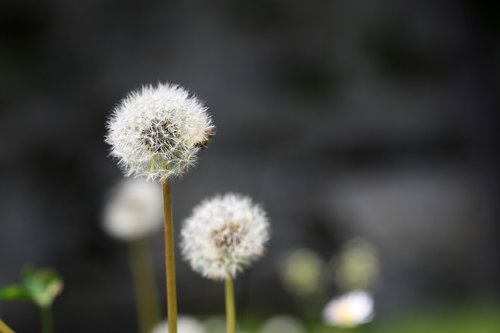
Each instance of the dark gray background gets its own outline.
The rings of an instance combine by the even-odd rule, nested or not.
[[[107,237],[99,226],[104,194],[122,177],[103,142],[105,120],[116,103],[129,91],[149,82],[171,81],[189,88],[209,105],[218,132],[209,149],[201,153],[198,167],[173,185],[174,217],[178,224],[202,198],[227,190],[248,193],[267,208],[274,231],[267,256],[238,280],[238,298],[243,316],[253,311],[272,313],[295,310],[277,278],[277,261],[285,250],[298,246],[310,246],[327,260],[350,236],[364,236],[380,250],[383,279],[376,300],[382,314],[432,301],[451,302],[499,293],[498,151],[499,10],[485,1],[299,1],[292,0],[196,1],[0,1],[0,285],[16,281],[24,263],[57,268],[65,279],[66,289],[54,307],[58,332],[134,332],[135,321],[126,246]],[[179,260],[179,309],[184,314],[223,312],[222,285],[201,279]],[[38,313],[27,304],[1,303],[0,311],[19,332],[38,331]],[[159,280],[162,276],[162,235],[154,236]]]

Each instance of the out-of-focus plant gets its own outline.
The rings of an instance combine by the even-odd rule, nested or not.
[[[214,133],[214,127],[204,104],[194,96],[178,85],[166,84],[159,84],[155,86],[144,86],[141,90],[130,93],[115,109],[107,124],[108,132],[105,140],[112,146],[111,155],[116,159],[127,175],[142,176],[162,183],[164,211],[167,301],[169,332],[177,333],[177,297],[175,263],[174,233],[172,215],[170,180],[183,174],[195,164],[198,151],[206,147]]]
[[[346,328],[352,328],[370,322],[374,316],[374,301],[369,291],[378,279],[379,271],[379,266],[378,259],[375,248],[365,239],[355,238],[348,241],[342,248],[339,254],[331,260],[331,269],[333,281],[338,289],[342,291],[341,295],[333,298],[324,308],[323,313],[323,320],[328,325]]]
[[[103,227],[110,236],[128,243],[130,251],[129,256],[133,278],[139,328],[139,333],[149,333],[154,326],[160,321],[160,305],[154,271],[154,266],[148,236],[162,227],[162,192],[160,187],[154,183],[136,179],[125,179],[118,183],[112,191],[103,213]]]
[[[183,256],[195,271],[210,279],[219,280],[225,280],[227,333],[236,333],[236,315],[234,291],[234,279],[236,275],[264,254],[265,244],[269,238],[269,222],[263,209],[259,206],[254,204],[249,197],[233,194],[227,194],[223,196],[218,196],[203,202],[198,206],[194,208],[192,215],[185,221],[181,232]]]
[[[10,285],[0,288],[0,300],[22,300],[31,302],[40,308],[42,331],[44,333],[52,333],[54,329],[52,311],[52,305],[55,299],[63,291],[63,281],[57,272],[51,269],[43,269],[37,270],[29,266],[23,270],[22,283]]]
[[[304,248],[301,248],[292,250],[284,255],[280,267],[280,277],[284,285],[289,292],[298,296],[306,296],[324,291],[325,285],[325,265],[323,261],[314,251]]]
[[[364,239],[358,238],[354,238],[346,243],[341,250],[338,256],[333,258],[331,264],[334,281],[339,289],[345,292],[353,290],[366,290],[372,287],[377,280],[379,273],[379,264],[377,254],[374,246]]]
[[[325,292],[327,288],[327,274],[326,263],[317,253],[310,249],[304,248],[296,248],[285,253],[279,260],[279,276],[285,288],[290,294],[294,296],[294,303],[296,310],[300,312],[302,317],[313,321],[318,315],[327,299]]]
[[[260,329],[258,333],[306,333],[306,329],[303,323],[298,319],[288,315],[280,315],[271,318],[264,323]]]
[[[113,188],[105,205],[103,215],[103,228],[111,237],[125,241],[131,241],[144,238],[161,229],[162,223],[162,191],[158,184],[138,179],[123,179]]]

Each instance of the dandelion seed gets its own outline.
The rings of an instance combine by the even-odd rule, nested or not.
[[[325,322],[330,325],[342,327],[354,327],[371,321],[374,316],[374,312],[373,299],[370,294],[363,291],[355,291],[335,298],[327,304],[323,311],[323,318]]]
[[[194,209],[193,213],[184,223],[181,235],[182,254],[194,270],[206,277],[213,279],[223,279],[229,276],[233,278],[241,271],[264,254],[264,247],[269,238],[269,224],[265,213],[260,206],[253,204],[250,198],[236,194],[226,194],[203,202]]]

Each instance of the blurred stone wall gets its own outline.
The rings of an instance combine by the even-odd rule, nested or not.
[[[1,1],[0,6],[0,271],[0,285],[15,281],[24,263],[57,268],[65,278],[66,290],[56,305],[56,318],[60,332],[90,332],[131,331],[135,321],[126,247],[108,238],[99,227],[103,197],[121,175],[103,142],[105,120],[113,107],[127,92],[146,83],[169,81],[185,85],[209,104],[218,132],[209,149],[202,152],[199,166],[174,186],[174,216],[178,224],[200,200],[221,191],[245,192],[264,204],[272,221],[273,233],[267,256],[237,282],[242,316],[253,310],[276,312],[295,310],[276,276],[279,259],[285,250],[299,246],[310,246],[328,260],[343,242],[353,236],[364,236],[380,250],[383,281],[377,293],[378,304],[388,311],[430,299],[477,297],[498,290],[498,161],[498,13],[480,2],[442,1],[427,3],[419,1],[202,1],[180,2],[158,1],[51,1]],[[223,312],[222,287],[197,276],[179,259],[180,312],[192,313]],[[0,312],[13,320],[21,332],[37,331],[37,312],[22,304],[0,304]],[[153,239],[159,280],[162,276],[162,240],[159,234]]]

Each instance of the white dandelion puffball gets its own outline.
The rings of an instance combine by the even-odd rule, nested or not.
[[[326,324],[342,327],[354,327],[371,321],[374,316],[374,303],[371,295],[363,291],[355,291],[335,298],[327,304],[323,311],[323,318]]]
[[[128,175],[144,176],[162,182],[170,178],[182,175],[187,169],[195,164],[197,153],[200,149],[206,147],[214,132],[214,127],[206,108],[201,101],[180,86],[168,84],[159,84],[155,86],[144,86],[141,90],[132,92],[115,108],[111,117],[107,124],[108,132],[105,141],[112,146],[111,155],[118,159],[120,165]]]
[[[119,182],[112,191],[103,215],[103,228],[113,237],[124,240],[131,240],[145,236],[161,228],[162,224],[162,191],[158,184],[136,179],[126,179]]]
[[[178,333],[206,333],[206,330],[202,324],[196,319],[192,317],[184,316],[179,316],[177,324],[178,326]],[[156,325],[152,330],[151,333],[168,333],[168,323],[166,320]]]
[[[206,200],[196,207],[190,217],[184,221],[183,228],[181,232],[181,244],[183,257],[188,261],[193,269],[204,276],[213,279],[223,279],[229,276],[233,277],[264,254],[264,246],[269,238],[269,224],[264,210],[259,206],[254,204],[249,197],[231,193],[223,196],[217,196],[209,200]]]

